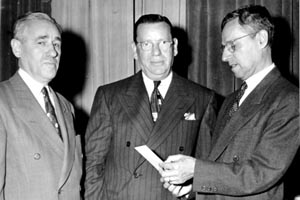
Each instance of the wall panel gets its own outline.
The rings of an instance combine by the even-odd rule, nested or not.
[[[84,42],[83,49],[78,49],[75,40],[73,44],[68,43],[69,47],[64,48],[68,51],[73,51],[76,56],[75,50],[81,52],[86,58],[82,65],[77,67],[86,69],[77,69],[77,73],[84,73],[84,77],[80,76],[83,80],[74,80],[74,82],[80,81],[83,85],[82,90],[73,95],[76,106],[81,107],[85,112],[89,113],[95,92],[98,86],[122,79],[134,73],[133,63],[131,49],[133,22],[133,6],[132,1],[116,0],[92,0],[88,1],[76,0],[52,0],[52,14],[63,27],[66,32],[70,35],[77,38],[80,42]],[[68,58],[74,60],[70,63],[77,65],[76,58],[71,55]],[[73,76],[72,71],[69,71],[69,75],[64,73],[64,76]],[[69,68],[66,61],[64,67]]]

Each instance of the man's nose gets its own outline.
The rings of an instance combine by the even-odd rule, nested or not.
[[[152,50],[153,55],[160,55],[161,54],[161,50],[159,44],[160,43],[156,43],[156,45],[154,42]]]
[[[232,54],[226,47],[226,45],[222,52],[222,61],[224,62],[228,61],[228,60],[232,55]]]
[[[48,52],[51,57],[57,57],[59,53],[55,46],[55,44],[50,44],[49,47]]]

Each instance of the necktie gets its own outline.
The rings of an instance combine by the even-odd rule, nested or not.
[[[229,111],[229,116],[230,118],[233,114],[233,113],[237,111],[239,107],[239,102],[242,97],[244,93],[247,88],[247,86],[246,82],[243,82],[236,96],[232,106],[230,110]]]
[[[50,121],[56,129],[58,134],[62,140],[62,137],[60,129],[55,112],[54,108],[50,100],[48,92],[46,88],[44,86],[42,90],[43,91],[41,91],[43,95],[45,103],[46,112],[47,116],[48,117]]]
[[[158,117],[158,114],[161,108],[161,106],[163,102],[163,98],[160,93],[158,89],[158,87],[161,82],[162,81],[154,81],[154,89],[151,96],[151,108],[153,120],[155,123]]]

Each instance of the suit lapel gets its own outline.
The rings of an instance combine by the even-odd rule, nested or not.
[[[70,112],[66,107],[66,106],[62,100],[60,100],[58,96],[52,90],[52,94],[55,94],[54,99],[56,107],[56,112],[62,135],[63,139],[64,151],[64,159],[60,178],[59,183],[59,187],[62,187],[63,185],[66,181],[71,171],[74,162],[75,156],[74,158],[75,148],[75,134],[72,127],[71,128],[69,127],[73,122],[72,114]]]
[[[214,160],[218,159],[224,151],[234,137],[239,131],[242,128],[246,125],[260,109],[262,105],[262,101],[268,89],[279,76],[280,75],[278,70],[274,69],[263,79],[249,95],[245,100],[238,111],[237,111],[227,123],[223,129],[218,129],[219,133],[213,133],[219,135],[213,148],[210,154],[209,159]],[[221,122],[220,120],[224,119],[226,112],[222,114],[224,115],[219,118],[219,123]],[[230,103],[226,105],[231,105]]]
[[[32,130],[31,133],[35,135],[35,138],[41,141],[41,143],[46,143],[53,148],[53,151],[57,153],[61,157],[63,154],[63,148],[62,143],[58,137],[57,137],[55,128],[53,126],[43,110],[33,95],[30,90],[18,74],[17,72],[10,80],[11,80],[13,88],[16,94],[16,107],[12,108],[16,112],[21,116],[24,121],[27,121],[26,124],[32,124],[29,126]]]
[[[173,130],[183,118],[184,114],[193,103],[195,100],[194,98],[189,96],[180,78],[173,72],[173,78],[168,91],[166,95],[164,103],[160,112],[159,116],[151,133],[151,136],[146,144],[152,149],[156,149],[173,131]]]
[[[127,85],[129,85],[128,86],[123,94],[118,95],[118,97],[123,108],[128,115],[133,125],[137,130],[137,131],[145,142],[147,141],[153,126],[153,122],[151,117],[149,101],[149,98],[143,81],[141,72],[139,72],[133,77]]]
[[[148,101],[149,123],[151,125],[148,129],[150,135],[147,140],[146,144],[150,149],[154,150],[172,133],[174,128],[178,125],[179,121],[184,117],[184,114],[193,103],[195,99],[189,96],[180,78],[173,72],[173,78],[165,98],[164,103],[160,112],[157,120],[155,124],[153,123],[148,99],[146,100]],[[136,164],[136,169],[141,166],[145,161],[144,157],[140,156]]]

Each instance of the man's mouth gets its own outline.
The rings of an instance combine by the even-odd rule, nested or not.
[[[163,61],[151,61],[151,64],[156,65],[161,65],[165,62]]]

